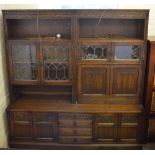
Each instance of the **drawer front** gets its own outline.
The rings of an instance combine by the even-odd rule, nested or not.
[[[79,128],[74,128],[76,129],[70,128],[60,128],[59,131],[59,135],[68,136],[66,135],[75,136],[92,136],[92,129],[90,128],[81,128],[83,129]]]
[[[59,142],[62,143],[79,144],[85,144],[92,143],[92,137],[86,136],[62,136],[60,137],[59,138]]]
[[[32,121],[32,117],[31,113],[25,112],[15,112],[14,115],[14,121],[17,122],[28,122]]]
[[[116,118],[114,114],[107,114],[103,115],[97,115],[96,118],[96,122],[98,126],[110,125],[114,125],[116,122]]]
[[[76,128],[78,127],[83,128],[92,128],[92,120],[60,120],[58,121],[59,127],[66,128]]]
[[[137,115],[135,114],[123,114],[121,120],[121,124],[124,125],[138,125],[139,117],[137,113]]]
[[[59,120],[91,120],[92,119],[92,115],[90,114],[80,114],[74,113],[76,114],[70,113],[72,114],[68,113],[62,113],[60,114],[59,115]]]
[[[51,123],[55,121],[55,115],[50,113],[36,113],[34,114],[35,118],[35,122],[38,123]]]

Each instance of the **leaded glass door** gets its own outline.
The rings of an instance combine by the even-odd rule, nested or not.
[[[70,83],[71,66],[70,65],[71,61],[70,58],[71,54],[70,50],[70,46],[65,44],[60,44],[62,45],[56,44],[44,44],[42,48],[43,66],[43,81],[50,84],[51,83],[55,83],[53,84],[60,83],[66,83],[64,84]]]
[[[113,62],[118,62],[122,63],[126,62],[131,63],[143,63],[144,59],[145,59],[145,55],[144,50],[145,50],[144,46],[145,47],[143,42],[136,42],[136,41],[132,43],[128,42],[125,42],[121,43],[123,42],[113,43],[112,46],[112,53],[111,58]]]
[[[91,43],[82,43],[79,47],[79,55],[80,59],[78,60],[82,60],[84,63],[84,61],[88,63],[93,61],[94,62],[100,62],[105,63],[109,61],[110,55],[110,45],[107,43],[102,43],[98,44],[94,43],[89,42]]]
[[[10,69],[11,75],[11,81],[16,84],[18,84],[24,83],[22,84],[31,83],[39,82],[39,66],[38,64],[39,56],[37,48],[38,48],[36,44],[31,42],[31,43],[27,41],[13,41],[9,43],[10,51],[9,49],[11,58],[10,60],[11,70]]]

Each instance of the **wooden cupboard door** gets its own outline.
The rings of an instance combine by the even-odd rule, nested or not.
[[[95,121],[95,141],[99,143],[114,143],[116,141],[117,135],[117,115],[113,114],[103,114],[105,115],[100,115],[96,116]]]
[[[142,132],[142,128],[140,131],[139,128],[139,115],[137,114],[121,114],[123,115],[119,115],[118,122],[118,141],[121,143],[138,143],[139,138]]]
[[[73,57],[72,56],[71,45],[63,43],[62,44],[50,43],[47,42],[42,45],[42,51],[41,55],[42,59],[42,81],[49,84],[58,84],[56,83],[67,84],[67,83],[69,84],[71,80],[71,77],[72,65],[71,65]]]
[[[39,59],[38,46],[35,42],[21,41],[10,41],[9,44],[9,52],[8,50],[9,57],[10,71],[11,79],[12,83],[17,84],[22,84],[20,83],[27,84],[31,84],[38,83],[40,80],[40,72],[39,63],[38,65]]]
[[[118,101],[126,102],[126,103],[130,102],[135,103],[139,103],[140,97],[142,94],[143,83],[142,82],[143,77],[142,76],[142,67],[139,65],[112,65],[111,68],[111,77],[110,90],[110,94],[115,98],[119,99]]]
[[[12,122],[11,120],[11,138],[16,139],[24,140],[25,138],[25,140],[28,139],[32,139],[33,137],[33,132],[32,117],[31,113],[25,112],[15,112],[11,118]]]
[[[95,102],[98,98],[99,101],[99,98],[104,98],[105,95],[108,94],[109,90],[109,69],[107,65],[90,65],[86,64],[88,65],[79,65],[78,76],[78,91],[79,101],[86,103],[90,101],[91,101]]]
[[[49,142],[51,141],[55,141],[56,139],[57,134],[56,133],[57,124],[56,121],[56,116],[55,114],[47,113],[35,113],[34,116],[34,121],[33,125],[34,129],[34,136],[36,140]]]

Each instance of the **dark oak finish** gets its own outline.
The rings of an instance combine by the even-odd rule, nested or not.
[[[140,149],[143,142],[143,129],[145,125],[143,121],[144,112],[143,101],[145,71],[148,22],[149,10],[4,10],[3,10],[6,45],[7,61],[10,92],[10,104],[7,109],[9,129],[9,144],[11,148],[42,149]],[[58,33],[62,36],[60,38],[56,37]]]

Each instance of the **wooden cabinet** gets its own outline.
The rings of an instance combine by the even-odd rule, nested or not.
[[[28,10],[3,10],[6,48],[6,53],[9,89],[10,95],[10,104],[7,109],[8,114],[9,136],[9,144],[11,148],[52,149],[97,149],[140,148],[142,144],[143,131],[143,128],[139,129],[142,124],[142,128],[146,125],[139,121],[142,117],[143,112],[148,108],[144,104],[144,86],[146,57],[147,35],[149,10]]]
[[[11,139],[16,140],[14,139],[23,140],[34,140],[50,142],[54,141],[57,135],[56,133],[57,129],[57,122],[56,124],[57,119],[55,114],[49,113],[39,113],[21,112],[15,112],[10,114],[9,113],[10,120],[11,118],[10,124],[11,122]]]
[[[79,51],[81,54],[81,59],[79,59],[78,68],[78,94],[79,102],[84,103],[89,103],[91,99],[96,103],[95,101],[104,103],[104,101],[108,102],[113,102],[116,100],[121,101],[125,103],[137,103],[141,102],[140,97],[142,96],[143,78],[144,68],[145,52],[145,43],[143,42],[119,42],[104,43],[94,44],[90,43],[87,41],[83,41],[80,46]],[[115,100],[110,101],[109,96]]]
[[[96,118],[96,127],[95,131],[96,137],[95,136],[97,142],[104,143],[137,143],[138,140],[139,117],[140,118],[138,115],[132,114],[108,114],[106,115],[98,115]]]
[[[96,114],[91,111],[91,113],[73,113],[75,112],[67,113],[62,112],[56,113],[46,112],[9,112],[8,114],[11,120],[11,127],[10,125],[11,133],[11,139],[13,140],[24,141],[29,142],[30,140],[37,143],[48,143],[57,142],[61,144],[120,144],[135,144],[139,143],[139,137],[138,133],[140,128],[140,121],[141,117],[139,113],[127,114],[129,113],[110,113]],[[95,108],[98,109],[98,107]]]

